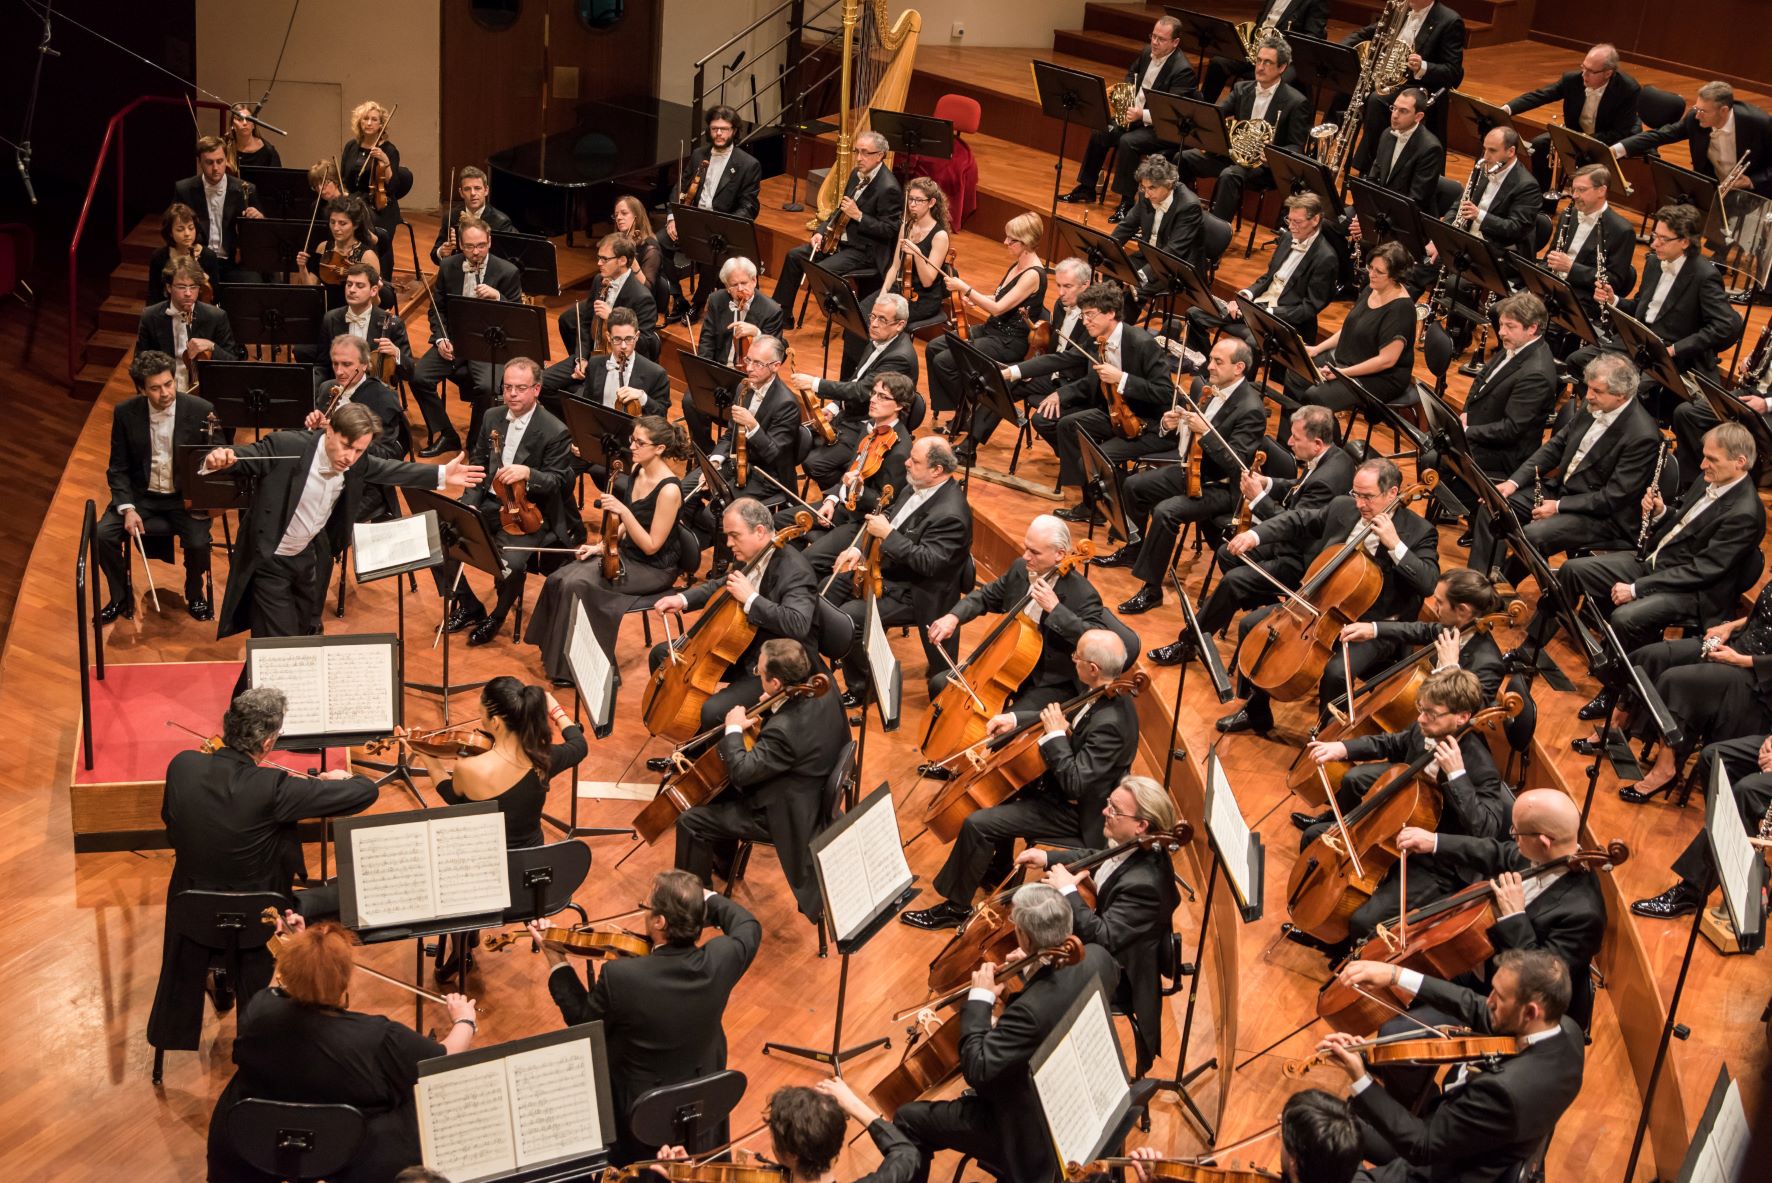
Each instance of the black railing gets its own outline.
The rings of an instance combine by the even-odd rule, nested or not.
[[[84,768],[90,772],[94,763],[90,678],[94,672],[101,681],[104,676],[104,649],[103,630],[97,619],[101,606],[98,580],[94,573],[97,566],[96,503],[89,498],[84,505],[81,535],[76,556],[74,578],[74,614],[78,627],[78,651]],[[95,659],[89,670],[89,657]]]

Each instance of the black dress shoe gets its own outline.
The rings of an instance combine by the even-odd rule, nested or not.
[[[457,603],[454,608],[445,625],[445,631],[455,633],[476,626],[487,618],[485,610],[479,603],[467,604]]]
[[[211,603],[205,596],[200,595],[192,597],[187,597],[187,610],[192,619],[199,621],[208,621],[214,619],[214,611]]]
[[[1117,611],[1124,615],[1132,615],[1144,613],[1161,606],[1163,602],[1163,594],[1161,588],[1144,585],[1131,597],[1118,605]]]
[[[1149,651],[1147,657],[1154,664],[1160,666],[1174,666],[1184,664],[1196,655],[1196,648],[1192,640],[1184,637],[1170,644],[1159,647]]]
[[[207,992],[218,1016],[229,1012],[235,1006],[235,995],[226,969],[222,967],[214,967],[209,970],[205,984]]]
[[[1619,786],[1618,793],[1620,799],[1626,803],[1634,805],[1646,804],[1661,796],[1671,794],[1677,783],[1677,778],[1671,778],[1668,782],[1658,788],[1646,791],[1642,790],[1635,784]]]
[[[845,691],[841,698],[841,704],[847,710],[854,710],[862,707],[862,698],[852,691]]]
[[[1670,919],[1692,914],[1703,906],[1706,895],[1688,882],[1682,880],[1657,896],[1633,902],[1630,906],[1631,913],[1641,916],[1659,919]]]
[[[1290,814],[1290,819],[1293,825],[1301,831],[1307,831],[1320,824],[1332,820],[1332,814],[1314,814],[1304,811],[1295,811]]]
[[[467,642],[470,647],[474,647],[486,645],[496,639],[502,628],[503,616],[488,616],[475,626],[470,633]]]
[[[672,770],[673,764],[670,758],[666,756],[657,756],[649,758],[646,762],[647,769],[652,772],[662,774],[667,773]]]
[[[436,437],[423,448],[418,450],[416,455],[422,458],[433,458],[451,452],[461,451],[462,447],[460,439],[453,434]]]
[[[1578,719],[1586,721],[1595,721],[1605,718],[1612,710],[1618,698],[1613,691],[1602,691],[1577,711]]]
[[[1123,202],[1109,215],[1107,220],[1111,223],[1118,223],[1124,220],[1131,212],[1132,207],[1130,203]]]
[[[1456,545],[1467,549],[1471,547],[1474,541],[1474,530],[1467,529],[1457,538]]]
[[[98,624],[109,624],[119,617],[134,618],[134,603],[132,597],[121,597],[112,600],[105,604],[99,611],[97,615]]]
[[[944,901],[930,908],[921,910],[908,910],[900,914],[899,920],[903,923],[926,930],[935,930],[958,927],[970,916],[970,909]]]
[[[1599,754],[1601,750],[1599,742],[1591,737],[1581,737],[1572,741],[1571,747],[1574,752],[1583,756],[1592,757]]]
[[[1094,187],[1080,184],[1058,198],[1059,202],[1072,204],[1087,203],[1094,201],[1095,192]]]
[[[947,781],[953,779],[954,773],[948,766],[930,762],[918,765],[918,776],[928,779],[942,781]]]
[[[1270,711],[1252,712],[1248,706],[1244,706],[1232,714],[1219,718],[1215,724],[1216,729],[1222,734],[1235,734],[1247,732],[1265,733],[1272,729],[1273,723]]]
[[[1288,927],[1284,934],[1288,941],[1322,953],[1332,962],[1340,960],[1348,950],[1348,942],[1329,943],[1321,940],[1300,929]]]
[[[1105,517],[1092,505],[1080,504],[1055,510],[1053,515],[1064,521],[1081,524],[1091,524],[1100,525],[1105,524]]]
[[[1142,543],[1134,543],[1122,547],[1112,554],[1097,556],[1090,560],[1091,565],[1105,569],[1127,568],[1134,565],[1142,548]]]

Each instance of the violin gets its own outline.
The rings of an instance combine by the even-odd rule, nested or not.
[[[419,997],[437,1004],[447,1006],[449,1001],[444,997],[359,963],[353,963],[351,972],[364,974],[407,991]],[[267,907],[261,914],[261,922],[277,930],[266,946],[275,961],[279,956],[282,948],[291,934],[282,930],[282,918],[275,907]],[[482,1004],[476,1004],[477,1014],[482,1015],[491,1013],[491,1008]]]
[[[1464,1028],[1442,1026],[1440,1036],[1414,1035],[1374,1039],[1351,1045],[1346,1050],[1362,1052],[1365,1060],[1371,1067],[1440,1066],[1459,1063],[1486,1062],[1491,1069],[1523,1049],[1519,1037],[1475,1034]],[[1286,1077],[1295,1079],[1331,1062],[1327,1052],[1318,1052],[1309,1057],[1287,1063],[1282,1070]]]
[[[748,484],[749,466],[747,440],[747,431],[741,430],[735,421],[732,425],[734,440],[732,455],[736,485],[741,488]]]
[[[717,744],[711,744],[693,759],[684,755],[684,749],[724,729],[723,721],[708,732],[692,737],[669,756],[675,767],[660,786],[657,796],[642,809],[631,825],[649,846],[674,829],[677,819],[691,808],[713,799],[730,784],[730,772]],[[819,673],[806,682],[789,685],[748,708],[743,739],[747,749],[753,745],[752,731],[759,727],[765,717],[794,699],[823,697],[831,688],[831,680],[827,674]]]
[[[948,331],[963,341],[971,341],[971,325],[964,295],[958,289],[950,290],[944,301]],[[957,253],[951,246],[946,257],[944,269],[948,274],[957,275]]]
[[[898,262],[900,273],[900,294],[908,306],[914,305],[916,297],[915,283],[917,274],[914,260],[905,258],[904,246],[907,239],[910,222],[909,206],[907,205],[900,232]]]
[[[393,747],[404,743],[410,750],[439,759],[458,759],[483,754],[494,747],[494,740],[488,732],[472,726],[481,720],[475,719],[463,723],[410,734],[404,737],[391,735],[372,741],[364,746],[365,753],[378,756]]]
[[[1038,715],[1001,738],[973,744],[960,753],[967,762],[952,779],[944,783],[925,813],[924,824],[943,843],[955,841],[964,820],[976,811],[1001,804],[1047,770],[1040,744],[1045,729]],[[1068,719],[1098,699],[1140,694],[1149,685],[1149,674],[1137,669],[1071,699],[1061,707]]]
[[[841,238],[850,223],[849,215],[843,210],[841,196],[837,205],[828,218],[818,225],[816,233],[821,239],[821,245],[812,251],[810,256],[813,261],[819,261],[836,252]],[[844,197],[852,196],[845,192]]]
[[[222,750],[225,745],[221,737],[217,735],[211,735],[207,736],[187,726],[172,720],[165,720],[166,726],[177,728],[195,737],[200,741],[196,750],[203,754],[214,754]]]
[[[679,204],[692,207],[697,203],[701,189],[705,183],[711,161],[711,146],[709,153],[699,164],[688,185],[682,193]]]
[[[1484,880],[1383,923],[1352,955],[1352,959],[1377,961],[1449,980],[1486,963],[1496,953],[1489,934],[1497,920],[1493,882]],[[1318,1016],[1336,1030],[1358,1034],[1377,1031],[1394,1013],[1406,1010],[1407,1003],[1385,986],[1362,989],[1344,986],[1337,977],[1329,979],[1316,999]],[[1628,861],[1631,852],[1625,843],[1614,839],[1604,850],[1582,849],[1519,872],[1523,881],[1535,880],[1558,869],[1609,870]]]
[[[950,678],[930,704],[929,721],[920,749],[933,761],[942,761],[983,738],[988,719],[1001,711],[1008,698],[1037,665],[1044,646],[1040,627],[1025,614],[1036,581],[1050,585],[1086,564],[1094,554],[1094,541],[1084,538],[1050,572],[1029,580],[1029,589],[1009,607],[974,651],[953,669]]]
[[[642,715],[649,734],[684,741],[694,735],[704,702],[719,688],[727,668],[747,649],[756,629],[725,585],[714,591],[697,622],[668,645],[665,658],[651,674],[642,698]],[[809,512],[800,511],[793,522],[775,533],[768,547],[739,569],[753,578],[765,555],[812,530],[815,518]]]
[[[1202,496],[1204,451],[1203,445],[1204,433],[1190,433],[1189,446],[1184,460],[1185,474],[1185,492],[1188,497],[1197,499]],[[1177,408],[1180,391],[1180,375],[1178,371],[1174,378],[1174,389],[1176,398],[1172,399],[1172,409]],[[1202,397],[1209,399],[1215,395],[1214,388],[1205,385],[1202,389]]]
[[[1250,528],[1253,520],[1253,510],[1248,498],[1240,496],[1237,510],[1233,516],[1230,528],[1230,535],[1233,536]],[[1267,452],[1258,448],[1253,454],[1249,467],[1249,471],[1256,474],[1261,474],[1267,458]]]
[[[384,210],[388,204],[387,182],[388,178],[382,174],[382,169],[379,165],[372,172],[370,190],[372,208],[378,211]],[[358,173],[359,179],[374,159],[369,153],[380,147],[385,141],[392,120],[397,113],[400,104],[396,103],[383,121],[374,141],[365,152],[365,160]]]
[[[845,490],[843,501],[845,508],[852,513],[856,511],[861,486],[879,472],[884,461],[898,441],[895,430],[880,431],[872,427],[864,440],[856,462],[845,476],[844,484]]]
[[[343,383],[335,382],[328,389],[328,400],[322,414],[324,418],[329,419],[336,409],[343,396],[344,390]]]
[[[648,939],[624,929],[615,931],[581,928],[550,927],[545,928],[541,945],[564,954],[606,958],[647,956],[652,949]],[[499,951],[531,935],[526,928],[487,936],[483,940],[483,948],[490,952]]]
[[[782,380],[799,403],[803,425],[810,427],[816,436],[826,445],[834,443],[837,437],[834,427],[815,391],[799,384],[795,376],[798,372],[793,347],[789,344],[784,351],[784,360],[779,372]]]
[[[1145,1158],[1122,1156],[1103,1157],[1088,1164],[1067,1163],[1064,1174],[1067,1183],[1073,1183],[1120,1167],[1135,1165],[1148,1177],[1179,1180],[1188,1183],[1258,1183],[1284,1177],[1247,1165],[1242,1168],[1209,1164],[1202,1160],[1217,1159],[1279,1133],[1280,1123],[1276,1122],[1232,1143],[1197,1156]]]
[[[714,1162],[682,1159],[639,1162],[623,1167],[608,1167],[601,1178],[601,1183],[659,1183],[653,1172],[662,1172],[673,1183],[788,1183],[792,1176],[786,1167],[761,1161],[748,1163]]]
[[[1395,838],[1406,825],[1434,831],[1440,818],[1442,802],[1439,789],[1420,775],[1435,758],[1431,748],[1418,755],[1409,765],[1393,767],[1380,777],[1364,800],[1306,846],[1294,865],[1287,884],[1286,905],[1294,926],[1330,944],[1347,939],[1349,918],[1372,894],[1400,853]],[[1481,710],[1449,738],[1455,744],[1468,732],[1496,727],[1523,709],[1524,701],[1520,694],[1503,694],[1501,704]]]
[[[853,573],[855,594],[861,598],[878,597],[883,589],[880,567],[880,550],[882,539],[869,535],[863,546],[861,558]],[[894,497],[894,487],[887,483],[882,489],[873,512],[883,514],[890,506]],[[853,500],[849,508],[854,509]]]
[[[620,514],[604,510],[601,527],[602,553],[600,557],[600,570],[604,580],[611,584],[619,584],[625,580],[625,566],[620,551],[620,544],[625,528]],[[615,496],[616,481],[625,472],[625,462],[617,457],[610,462],[606,480],[611,496]]]
[[[1032,320],[1024,307],[1018,311],[1028,326],[1028,347],[1023,359],[1025,361],[1044,353],[1049,349],[1053,330],[1053,323],[1050,319]]]
[[[543,524],[541,512],[526,496],[527,479],[499,483],[495,478],[493,486],[500,503],[499,515],[500,529],[506,533],[515,536],[533,535],[541,531]],[[502,455],[502,439],[498,428],[489,431],[489,462],[496,462]]]
[[[1317,687],[1344,625],[1361,619],[1375,604],[1383,590],[1383,570],[1364,547],[1375,528],[1370,520],[1361,523],[1341,545],[1324,549],[1311,564],[1298,591],[1284,597],[1241,648],[1238,659],[1240,673],[1279,701],[1296,701]],[[1423,480],[1400,491],[1382,513],[1388,515],[1431,492],[1438,485],[1438,472],[1429,470]]]
[[[1107,404],[1111,423],[1117,435],[1126,440],[1135,440],[1144,433],[1144,423],[1132,411],[1119,390],[1117,383],[1111,383],[1103,379],[1099,384],[1102,395]],[[1111,334],[1104,334],[1096,338],[1097,352],[1097,359],[1105,358],[1107,345]]]
[[[324,252],[316,266],[317,273],[323,283],[331,285],[343,284],[347,269],[355,263],[350,254],[333,244]]]

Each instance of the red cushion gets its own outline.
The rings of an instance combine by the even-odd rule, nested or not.
[[[935,107],[934,116],[952,122],[955,132],[966,133],[976,133],[980,127],[981,107],[978,101],[970,97],[949,93],[940,97]]]

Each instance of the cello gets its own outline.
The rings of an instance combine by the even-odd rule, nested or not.
[[[1351,914],[1369,899],[1400,854],[1396,837],[1406,825],[1435,831],[1441,814],[1441,790],[1419,776],[1435,758],[1431,747],[1406,766],[1395,766],[1382,775],[1359,805],[1342,816],[1338,809],[1336,824],[1313,839],[1296,860],[1287,884],[1286,904],[1293,926],[1321,940],[1334,944],[1347,938]],[[1503,694],[1501,704],[1482,709],[1447,739],[1455,744],[1467,733],[1499,726],[1504,719],[1517,716],[1525,704],[1520,694]]]
[[[1047,770],[1040,744],[1045,730],[1038,715],[1004,735],[972,744],[950,759],[964,757],[967,763],[953,778],[944,784],[926,811],[923,824],[944,843],[955,841],[964,820],[974,812],[1001,804]],[[1061,709],[1069,720],[1100,698],[1112,698],[1122,694],[1138,695],[1149,685],[1149,674],[1135,669],[1063,703]]]
[[[1036,581],[1052,585],[1087,562],[1094,554],[1094,542],[1085,538],[1060,560],[1051,571],[1030,579],[1028,590],[1007,607],[996,625],[967,658],[952,667],[949,679],[929,705],[929,722],[920,748],[933,761],[939,762],[982,740],[989,717],[1001,712],[1005,703],[1037,665],[1044,647],[1040,627],[1025,614]]]
[[[1281,702],[1300,699],[1318,685],[1343,626],[1361,619],[1376,603],[1383,590],[1384,569],[1364,550],[1376,517],[1389,514],[1434,490],[1439,474],[1430,469],[1421,481],[1402,489],[1381,513],[1361,523],[1343,544],[1322,550],[1311,564],[1297,592],[1281,587],[1286,593],[1257,629],[1262,636],[1260,646],[1242,645],[1238,659],[1239,670],[1247,680]]]
[[[723,722],[685,741],[669,757],[674,767],[660,786],[658,793],[635,818],[632,825],[646,844],[651,845],[666,833],[674,830],[677,819],[690,809],[714,798],[730,784],[730,772],[717,743],[708,745],[697,757],[688,757],[683,750],[724,731]],[[817,673],[806,682],[786,686],[747,709],[744,742],[747,749],[753,744],[751,731],[759,726],[764,718],[796,698],[821,697],[830,690],[831,680],[827,674]]]
[[[714,591],[697,622],[668,644],[665,658],[652,673],[643,694],[642,715],[649,734],[684,741],[694,735],[703,705],[719,687],[727,670],[747,649],[756,631],[736,599],[724,585]],[[767,555],[812,530],[814,520],[810,512],[800,511],[792,524],[776,532],[770,543],[739,570],[753,578]]]

